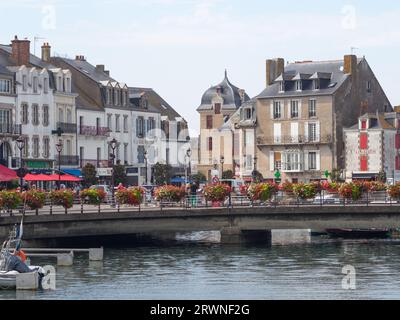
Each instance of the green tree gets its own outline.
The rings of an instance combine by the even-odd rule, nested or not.
[[[207,177],[203,174],[199,172],[199,173],[196,174],[191,176],[191,180],[198,183],[205,182],[207,181]]]
[[[121,165],[122,164],[118,164],[114,166],[113,175],[114,173],[114,184],[117,185],[121,183],[121,184],[126,185],[127,181],[127,177],[126,170],[125,166]]]
[[[158,163],[153,166],[154,174],[154,180],[156,185],[162,185],[169,184],[171,180],[172,171],[172,167],[170,165]]]
[[[254,182],[259,183],[263,181],[264,181],[264,177],[263,176],[259,171],[256,170],[252,172],[252,178],[256,181]]]
[[[97,173],[96,170],[95,166],[89,163],[85,165],[85,166],[82,170],[83,184],[87,187],[89,187],[98,183]]]
[[[222,179],[228,179],[226,180],[234,179],[234,174],[232,170],[226,170],[228,171],[224,171],[222,175]]]

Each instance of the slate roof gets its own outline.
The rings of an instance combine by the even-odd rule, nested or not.
[[[344,62],[343,60],[338,60],[336,61],[327,61],[311,62],[291,63],[286,65],[284,69],[284,74],[279,77],[274,83],[261,92],[258,98],[273,98],[284,97],[307,96],[330,95],[335,93],[339,89],[349,76],[343,72]],[[299,78],[299,73],[304,80],[303,85],[303,90],[299,92],[295,90],[294,82],[292,81],[295,77]],[[318,90],[313,90],[311,80],[317,78],[321,80],[321,88]],[[286,81],[285,92],[280,92],[280,86],[279,81],[284,80]],[[312,75],[306,80],[304,75]],[[359,64],[363,59],[358,59]]]

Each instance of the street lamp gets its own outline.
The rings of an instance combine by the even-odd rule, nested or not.
[[[186,151],[185,160],[185,184],[186,184],[190,175],[191,160],[192,152],[190,148]],[[190,163],[187,163],[186,158],[188,158],[189,162]]]
[[[144,153],[145,169],[145,184],[148,185],[148,153],[146,150]]]
[[[258,159],[255,155],[254,158],[254,164],[253,177],[253,181],[256,182],[257,170],[257,161]]]
[[[115,176],[114,178],[115,170],[115,152],[118,143],[116,139],[115,138],[109,142],[109,145],[112,151],[112,154],[110,154],[110,157],[112,161],[112,173],[111,178],[112,196],[112,205],[114,205],[115,195]]]
[[[60,139],[58,144],[56,144],[56,149],[58,153],[58,190],[62,189],[61,188],[61,182],[60,178],[61,172],[61,153],[63,149],[62,139],[61,141]]]
[[[18,175],[20,179],[20,187],[22,193],[23,181],[24,174],[23,169],[23,150],[25,147],[25,140],[21,137],[20,137],[16,140],[17,146],[17,147],[20,151],[20,168],[18,174]]]
[[[221,178],[223,179],[224,168],[224,164],[225,160],[224,156],[222,156],[220,157],[221,169]]]

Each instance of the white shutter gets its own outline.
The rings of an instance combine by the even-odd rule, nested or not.
[[[274,126],[274,142],[277,143],[281,143],[281,124],[279,123],[275,123]]]
[[[310,152],[306,151],[304,153],[304,170],[307,171],[309,170],[309,153]]]
[[[269,161],[270,165],[270,171],[273,172],[275,168],[275,155],[274,151],[270,151]]]
[[[316,123],[316,138],[317,142],[320,142],[321,137],[320,130],[320,122]]]
[[[271,118],[273,121],[274,117],[274,101],[271,101],[271,107],[270,105],[271,113]]]
[[[299,125],[296,121],[296,123],[291,123],[291,141],[294,142],[298,142],[299,138],[298,140],[299,132]]]
[[[290,101],[286,101],[286,116],[289,120],[291,117],[291,101],[289,100]],[[286,119],[285,116],[284,118]]]
[[[321,160],[320,151],[317,151],[316,154],[316,170],[319,171],[321,170]]]
[[[302,119],[302,100],[299,100],[298,105],[298,111],[299,119]]]
[[[309,138],[309,131],[308,122],[305,122],[304,127],[304,138],[305,142],[308,142]]]

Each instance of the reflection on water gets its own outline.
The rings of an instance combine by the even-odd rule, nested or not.
[[[400,298],[400,278],[398,272],[400,265],[400,247],[396,241],[337,241],[318,239],[309,244],[279,247],[223,246],[216,244],[197,244],[183,242],[175,245],[157,246],[143,246],[127,249],[106,249],[103,263],[90,263],[85,255],[77,256],[73,267],[57,267],[57,291],[21,292],[0,292],[0,298],[5,299],[396,299]],[[357,272],[357,289],[353,291],[342,290],[341,284],[344,276],[341,272],[344,265],[353,265]],[[51,264],[54,260],[35,260],[34,263]]]

